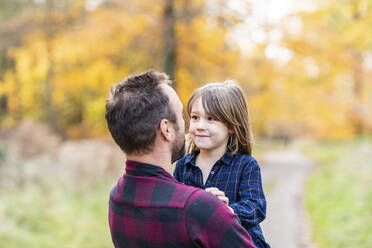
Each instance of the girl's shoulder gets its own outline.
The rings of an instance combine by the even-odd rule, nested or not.
[[[240,163],[245,165],[246,166],[251,166],[256,167],[254,166],[259,166],[257,160],[252,156],[248,154],[240,153],[236,153],[238,154],[233,155],[233,160]]]
[[[233,155],[232,156],[234,160],[236,160],[234,159],[249,161],[254,160],[256,159],[252,156],[248,154],[244,153],[237,153]]]

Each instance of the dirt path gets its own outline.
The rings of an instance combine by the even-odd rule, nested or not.
[[[262,176],[267,199],[267,218],[261,225],[266,239],[272,248],[312,248],[316,247],[310,242],[310,230],[303,202],[304,184],[314,164],[313,162],[300,153],[295,151],[272,151],[264,154],[262,158]]]

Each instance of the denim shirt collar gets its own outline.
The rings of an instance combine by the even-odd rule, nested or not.
[[[196,158],[199,153],[199,151],[195,151],[187,155],[185,159],[185,164],[187,165],[196,166]],[[216,163],[217,163],[220,161],[221,161],[226,165],[230,165],[232,160],[233,160],[233,155],[231,155],[231,152],[228,148],[227,150],[224,154]]]
[[[196,157],[199,153],[199,151],[195,151],[191,153],[186,156],[185,160],[185,164],[189,164],[193,166],[196,166],[195,161],[196,163]]]

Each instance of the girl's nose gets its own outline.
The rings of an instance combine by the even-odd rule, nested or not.
[[[201,118],[197,124],[197,128],[196,126],[197,130],[205,130],[205,127],[204,122]]]

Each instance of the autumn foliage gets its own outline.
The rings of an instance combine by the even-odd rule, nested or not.
[[[372,0],[342,1],[323,1],[312,10],[297,12],[275,24],[263,27],[267,39],[253,44],[248,52],[243,53],[231,33],[244,18],[243,14],[231,11],[220,0],[213,6],[202,0],[104,1],[97,7],[89,8],[89,1],[60,1],[46,0],[35,3],[11,16],[7,16],[0,28],[0,40],[0,122],[2,127],[9,127],[24,119],[32,119],[44,122],[66,136],[73,138],[99,136],[107,134],[104,117],[104,106],[110,85],[132,73],[136,73],[152,68],[167,72],[172,75],[181,100],[185,103],[196,88],[208,82],[234,79],[238,81],[246,93],[255,135],[273,138],[284,138],[305,137],[321,139],[343,139],[372,132],[372,85],[370,79],[372,75],[372,38],[370,30],[372,23]],[[272,41],[268,38],[272,32],[281,32],[282,38],[278,41]],[[168,63],[166,53],[171,55],[171,70]],[[273,49],[278,51],[277,57],[269,54]],[[14,23],[25,29],[11,28]]]

